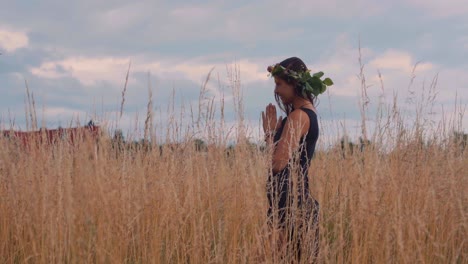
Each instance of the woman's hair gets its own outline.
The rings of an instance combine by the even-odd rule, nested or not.
[[[301,97],[310,101],[314,106],[317,99],[314,95],[309,92],[305,91],[306,95],[305,97],[303,93],[304,88],[299,84],[297,80],[285,74],[274,75],[283,80],[294,87],[295,95]],[[300,58],[293,57],[286,59],[278,64],[289,70],[297,72],[304,72],[308,70],[308,69],[304,62]],[[279,107],[288,115],[294,110],[292,104],[283,104],[279,96],[275,93],[275,99]]]

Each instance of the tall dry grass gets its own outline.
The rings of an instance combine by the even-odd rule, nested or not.
[[[268,156],[242,139],[242,134],[236,135],[240,143],[228,154],[225,147],[226,134],[216,132],[225,125],[224,120],[216,120],[214,111],[224,112],[224,104],[217,110],[212,100],[206,100],[202,86],[197,124],[209,137],[207,148],[200,152],[193,143],[193,136],[188,129],[181,143],[167,142],[160,149],[137,146],[117,148],[110,138],[102,137],[97,145],[90,140],[74,147],[62,141],[55,145],[26,150],[4,138],[0,139],[0,263],[287,263],[269,242],[266,221],[267,205],[265,187]],[[424,131],[424,119],[419,118],[409,127],[395,104],[387,113],[380,113],[379,124],[370,141],[360,150],[337,146],[316,153],[311,165],[310,175],[311,191],[320,203],[320,263],[467,263],[468,151],[463,146],[463,137],[457,137],[443,126],[428,134]],[[313,252],[304,245],[302,263],[309,263]],[[181,133],[178,124],[168,128],[171,133]],[[236,80],[231,88],[239,89],[240,83]],[[242,101],[235,100],[238,108],[242,108]]]

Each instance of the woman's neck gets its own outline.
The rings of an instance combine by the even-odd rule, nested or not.
[[[295,99],[292,103],[292,105],[294,109],[298,109],[305,106],[312,106],[312,103],[309,101],[305,99],[301,98],[299,98]]]

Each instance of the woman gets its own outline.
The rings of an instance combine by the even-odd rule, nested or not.
[[[272,151],[272,164],[267,183],[267,195],[269,203],[268,216],[269,226],[279,231],[278,245],[282,251],[286,249],[289,257],[300,258],[302,242],[311,243],[313,259],[318,256],[318,202],[310,195],[308,180],[308,170],[315,148],[319,133],[318,123],[315,105],[317,95],[324,92],[327,86],[333,84],[329,78],[321,81],[322,73],[311,74],[302,60],[296,57],[287,59],[276,65],[268,67],[268,70],[275,81],[275,98],[280,108],[285,112],[287,117],[283,120],[280,116],[277,120],[276,107],[270,103],[262,114],[263,126],[265,134],[265,140]]]

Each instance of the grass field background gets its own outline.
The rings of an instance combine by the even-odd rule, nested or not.
[[[0,138],[0,263],[283,263],[268,240],[266,221],[267,202],[265,185],[269,158],[260,143],[250,143],[243,131],[243,119],[238,119],[235,145],[227,149],[225,134],[219,132],[224,120],[215,118],[220,113],[207,102],[199,106],[205,113],[197,123],[206,136],[201,148],[194,139],[193,131],[180,129],[176,119],[167,132],[180,135],[178,141],[155,142],[150,140],[137,144],[119,143],[110,136],[103,135],[97,142],[90,138],[75,146],[65,142],[28,149],[5,138]],[[320,203],[320,261],[324,263],[467,263],[468,162],[467,137],[459,128],[460,119],[445,120],[426,129],[424,116],[420,116],[408,123],[397,105],[390,104],[389,110],[382,113],[373,130],[361,144],[347,142],[344,133],[335,136],[335,143],[326,147],[320,141],[309,175],[311,192]],[[148,120],[145,124],[146,138],[157,137],[151,125],[151,99],[149,100]],[[309,263],[312,252],[305,244],[303,263]],[[321,123],[321,141],[331,128]],[[241,99],[235,101],[241,107]],[[364,115],[363,126],[367,119]]]

